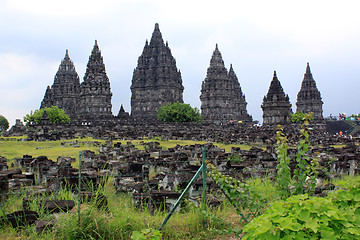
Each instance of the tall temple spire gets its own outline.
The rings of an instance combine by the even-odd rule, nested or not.
[[[309,67],[309,62],[307,62],[306,73],[307,74],[311,74],[310,65]]]
[[[40,108],[55,106],[64,110],[66,114],[70,115],[71,119],[75,117],[78,109],[78,96],[80,85],[80,81],[74,65],[69,56],[69,52],[66,48],[65,58],[61,61],[58,70],[55,76],[53,86],[47,88],[45,95]]]
[[[165,44],[164,43],[161,32],[160,31],[158,22],[157,24],[156,22],[154,30],[152,34],[151,40],[150,41],[150,45],[151,45],[156,48],[161,47]]]
[[[263,125],[275,126],[278,124],[290,124],[290,117],[292,112],[290,103],[288,95],[285,93],[277,76],[276,71],[274,71],[273,79],[270,84],[268,92],[266,96],[264,96],[263,101],[261,107],[263,111]]]
[[[66,49],[66,51],[65,55],[64,60],[70,60],[69,53],[68,54],[68,49]]]
[[[108,118],[112,116],[112,111],[111,98],[112,96],[109,79],[106,73],[105,66],[101,52],[99,48],[97,40],[95,40],[95,43],[88,61],[85,75],[84,80],[81,84],[80,89],[80,113],[85,117],[91,119]]]
[[[252,121],[252,117],[247,114],[246,107],[247,104],[236,75],[231,65],[228,73],[217,44],[216,45],[211,58],[209,67],[207,70],[207,75],[205,79],[202,83],[201,96],[200,94],[202,117],[207,121],[217,123],[226,122],[235,120],[244,121]]]
[[[131,99],[131,116],[136,118],[147,119],[155,118],[158,108],[166,103],[183,102],[183,92],[184,88],[182,84],[181,72],[176,68],[176,62],[167,43],[165,46],[158,24],[156,22],[149,46],[147,40],[142,53],[138,59],[138,64],[133,74],[131,89],[132,94]]]
[[[211,67],[215,67],[224,68],[225,70],[224,60],[223,62],[222,56],[218,48],[218,44],[216,44],[215,51],[214,49],[212,57],[210,61],[210,65]]]
[[[277,76],[276,71],[274,71],[273,78],[270,84],[270,86],[266,97],[267,97],[271,102],[272,98],[276,97],[277,99],[282,101],[289,97],[285,94],[285,93]]]
[[[315,121],[322,121],[323,119],[322,112],[323,114],[322,106],[323,104],[320,92],[317,88],[315,80],[313,78],[310,68],[309,63],[307,63],[306,71],[302,82],[300,91],[298,92],[296,105],[297,107],[297,112],[305,112],[303,113],[313,112]]]

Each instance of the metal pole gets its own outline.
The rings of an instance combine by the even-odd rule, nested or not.
[[[80,150],[79,155],[79,172],[78,179],[79,177],[78,182],[78,224],[79,228],[81,227],[80,216],[80,211],[81,195],[81,161],[82,163],[81,157],[81,153],[82,153]]]
[[[192,184],[197,178],[200,174],[203,168],[203,166],[202,164],[196,173],[186,187],[180,196],[170,210],[168,214],[164,220],[163,222],[158,229],[160,232],[164,226],[165,226],[167,222],[170,218],[174,212],[177,207],[180,203],[181,200],[184,195],[188,190]]]
[[[206,149],[207,148],[203,147],[202,156],[202,162],[203,170],[202,168],[203,184],[203,192],[202,197],[203,207],[205,211],[207,211],[206,202],[207,204],[206,181],[206,173],[207,169],[206,164]],[[203,223],[205,228],[207,225],[206,221],[205,222],[205,219]]]
[[[237,212],[242,218],[246,223],[246,224],[249,223],[247,219],[245,217],[241,212],[239,208],[237,207],[235,203],[233,203],[233,202],[226,192],[225,192],[221,186],[219,184],[219,186],[221,190],[225,196],[234,207],[235,208]]]

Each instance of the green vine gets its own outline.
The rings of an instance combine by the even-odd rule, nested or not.
[[[228,197],[231,202],[235,207],[239,215],[243,216],[243,217],[246,222],[248,218],[253,217],[260,215],[263,211],[267,204],[267,201],[262,195],[257,192],[249,185],[231,177],[223,174],[216,169],[214,165],[208,163],[209,174]],[[246,218],[240,210],[245,210],[248,214]]]
[[[277,137],[277,148],[276,150],[278,158],[277,173],[277,184],[282,198],[290,197],[293,194],[315,193],[316,179],[318,176],[318,170],[319,165],[317,157],[312,157],[310,160],[309,153],[310,147],[308,122],[312,120],[312,113],[307,113],[303,114],[298,146],[297,145],[296,164],[293,177],[292,179],[289,165],[290,163],[290,158],[288,155],[288,145],[287,140],[283,133],[281,126],[278,126]],[[289,189],[290,184],[293,184],[294,190]]]
[[[277,134],[277,146],[276,151],[278,160],[277,169],[277,177],[276,175],[278,189],[281,197],[285,198],[289,196],[290,196],[290,191],[289,187],[291,180],[291,176],[289,164],[290,164],[290,159],[288,155],[288,145],[286,136],[284,136],[282,127],[279,124]]]

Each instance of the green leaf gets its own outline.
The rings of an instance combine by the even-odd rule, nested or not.
[[[334,230],[330,228],[328,228],[326,229],[321,231],[321,236],[323,239],[330,240],[334,240],[338,239],[335,235]]]
[[[271,229],[272,225],[271,221],[267,220],[268,221],[263,221],[261,225],[258,226],[254,233],[254,234],[259,235],[269,231]]]
[[[360,229],[359,228],[349,227],[344,230],[352,234],[353,235],[360,236]]]
[[[319,225],[317,219],[313,218],[309,218],[305,223],[305,227],[312,230],[315,234],[316,232],[317,234]]]

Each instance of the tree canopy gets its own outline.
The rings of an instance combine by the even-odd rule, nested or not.
[[[44,111],[46,111],[46,112],[49,117],[51,123],[56,123],[54,124],[61,123],[69,123],[70,121],[70,117],[66,114],[65,113],[63,109],[60,109],[56,106],[52,106],[51,108],[47,108],[38,110],[32,111],[24,117],[24,122],[27,124],[35,123],[36,124],[40,123],[41,118],[43,117]]]
[[[199,111],[197,108],[193,108],[188,104],[176,102],[177,103],[169,103],[160,107],[157,112],[157,118],[162,121],[167,122],[200,122],[201,120],[201,116]]]
[[[2,132],[8,129],[9,127],[9,123],[8,121],[4,116],[0,115],[0,132]]]

